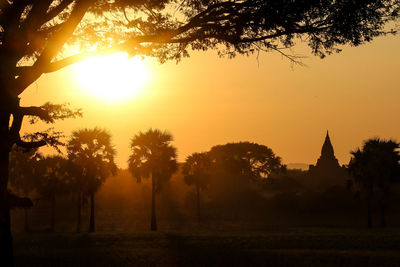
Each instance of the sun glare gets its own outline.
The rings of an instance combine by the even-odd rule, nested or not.
[[[121,53],[108,56],[93,58],[76,64],[75,71],[75,75],[80,86],[90,94],[106,101],[115,102],[124,101],[139,95],[142,92],[150,77],[149,71],[146,62],[137,57],[129,58],[127,54]]]

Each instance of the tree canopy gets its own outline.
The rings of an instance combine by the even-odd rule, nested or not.
[[[236,143],[228,143],[224,145],[218,145],[213,147],[208,153],[213,163],[213,168],[221,170],[231,175],[238,176],[251,180],[258,181],[268,178],[272,173],[280,170],[283,166],[280,157],[276,156],[271,149],[266,146],[249,142],[240,142]]]
[[[212,165],[211,160],[206,153],[194,153],[188,156],[182,166],[182,173],[184,177],[184,180],[187,185],[194,185],[198,186],[201,190],[205,190],[210,181],[210,169]]]
[[[37,163],[37,186],[37,190],[40,195],[44,197],[50,197],[70,193],[71,189],[71,176],[69,170],[69,165],[67,159],[58,155],[53,156],[48,156],[41,159]]]
[[[163,132],[157,129],[150,129],[146,132],[140,132],[134,136],[131,142],[131,148],[132,152],[128,161],[129,169],[132,174],[137,180],[139,184],[143,178],[152,178],[156,180],[156,186],[155,190],[158,192],[160,191],[164,182],[166,182],[177,169],[177,159],[176,148],[170,144],[173,139],[172,135],[166,132]]]
[[[370,139],[365,142],[362,148],[351,152],[352,156],[348,168],[354,179],[354,182],[366,188],[375,187],[379,187],[383,189],[393,182],[400,180],[400,155],[398,150],[400,145],[396,142],[392,140],[381,140],[377,138],[375,139]]]
[[[188,55],[188,49],[203,50],[211,48],[218,48],[222,54],[232,55],[274,50],[287,54],[284,49],[293,46],[298,37],[311,47],[313,53],[322,57],[340,49],[338,45],[359,45],[392,31],[384,27],[387,23],[398,19],[400,4],[397,0],[319,0],[315,1],[291,0],[276,1],[254,0],[189,0],[185,1],[169,0],[26,0],[22,1],[0,1],[0,57],[2,64],[0,72],[9,74],[6,79],[3,74],[1,88],[14,95],[18,95],[44,73],[55,71],[83,58],[82,50],[95,48],[99,52],[125,51],[131,54],[144,54],[158,57],[162,60],[177,59]],[[77,53],[68,52],[68,45],[80,45]]]
[[[109,176],[116,173],[117,167],[114,162],[115,151],[111,143],[111,137],[107,131],[96,128],[92,129],[85,129],[74,131],[67,145],[68,158],[78,167],[81,176],[76,179],[81,181],[79,182],[82,192],[86,194],[91,194],[95,193]]]
[[[377,193],[379,194],[379,198],[381,214],[381,226],[386,227],[385,210],[385,203],[389,193],[389,188],[392,183],[400,181],[400,155],[398,150],[400,146],[400,144],[392,140],[381,140],[377,138],[366,140],[362,148],[351,152],[352,156],[350,160],[348,168],[353,178],[355,184],[361,189],[358,191],[364,195],[368,205],[368,226],[372,227],[372,204],[373,196]]]

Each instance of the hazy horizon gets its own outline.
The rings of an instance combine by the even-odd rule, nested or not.
[[[20,96],[22,105],[40,105],[49,100],[54,103],[70,103],[72,107],[83,108],[84,118],[59,122],[53,126],[69,135],[73,129],[100,127],[110,130],[117,153],[116,163],[125,169],[129,153],[129,141],[138,131],[145,131],[150,127],[169,131],[174,137],[174,144],[178,149],[178,159],[182,162],[190,153],[210,150],[212,146],[229,142],[247,141],[259,143],[270,147],[286,164],[294,162],[314,164],[319,156],[327,129],[340,164],[347,164],[350,157],[350,151],[360,146],[364,140],[376,136],[387,139],[392,138],[397,140],[400,135],[400,125],[391,122],[393,115],[400,114],[400,93],[397,76],[400,66],[399,36],[388,36],[359,47],[343,47],[343,52],[331,55],[322,60],[310,55],[309,50],[301,45],[293,51],[309,56],[303,60],[307,67],[294,65],[274,52],[247,57],[239,56],[233,59],[218,58],[215,51],[192,53],[191,57],[183,60],[178,64],[171,62],[161,65],[152,59],[144,59],[150,76],[142,91],[122,102],[101,99],[88,92],[75,76],[76,68],[72,66],[56,73],[44,75]],[[21,133],[34,129],[26,123]]]

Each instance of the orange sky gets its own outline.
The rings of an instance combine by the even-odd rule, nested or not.
[[[350,156],[349,151],[361,145],[362,141],[370,137],[394,138],[400,141],[400,50],[400,36],[379,38],[370,44],[355,48],[345,47],[342,53],[329,56],[323,60],[309,54],[309,50],[297,47],[296,52],[310,56],[302,61],[309,67],[291,66],[289,62],[276,53],[261,54],[257,62],[256,57],[238,57],[232,60],[218,58],[215,51],[193,53],[177,65],[173,62],[161,65],[152,60],[147,60],[151,71],[151,79],[142,93],[131,100],[116,104],[102,101],[86,93],[75,81],[73,67],[42,77],[22,94],[22,105],[39,105],[47,101],[58,103],[70,102],[73,107],[82,107],[85,118],[57,123],[55,126],[68,134],[75,129],[98,126],[110,130],[118,154],[117,161],[120,167],[126,167],[130,140],[139,130],[144,131],[151,127],[170,131],[175,137],[174,145],[178,148],[180,162],[193,152],[207,151],[214,145],[237,141],[252,141],[269,146],[275,153],[283,158],[284,163],[315,163],[320,153],[326,130],[329,129],[336,156],[341,164],[347,164]],[[31,129],[28,125],[22,131]]]

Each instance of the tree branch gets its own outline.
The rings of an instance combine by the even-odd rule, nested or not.
[[[33,206],[33,204],[32,200],[26,197],[20,197],[10,192],[8,192],[8,202],[11,209],[16,208],[29,208]]]
[[[81,109],[72,110],[67,106],[70,104],[53,104],[48,102],[39,107],[35,106],[27,107],[16,107],[12,112],[15,118],[26,116],[32,116],[37,117],[41,120],[45,121],[47,123],[52,123],[56,120],[63,120],[67,118],[73,118],[82,117],[82,113]]]
[[[25,76],[26,73],[37,72],[45,73],[49,73],[57,71],[63,68],[89,58],[97,56],[103,56],[108,55],[119,52],[127,52],[131,55],[138,54],[148,54],[152,50],[151,46],[145,47],[139,44],[144,43],[166,43],[170,42],[174,35],[178,34],[178,31],[168,30],[169,31],[164,31],[160,34],[154,35],[141,36],[135,37],[128,41],[120,44],[115,45],[111,47],[99,50],[89,52],[85,52],[73,55],[60,60],[43,65],[39,67],[36,64],[32,66],[23,66],[17,67],[17,75]]]
[[[30,70],[19,76],[15,81],[14,87],[17,95],[21,94],[28,86],[40,77],[44,73],[40,70],[45,66],[48,65],[56,55],[68,39],[73,33],[93,1],[78,1],[71,12],[70,16],[65,23],[63,28],[50,37],[47,45]]]
[[[29,140],[29,142],[24,142],[29,145],[30,144],[34,146],[37,145],[37,147],[43,146],[46,145],[54,148],[57,152],[62,153],[59,147],[61,146],[65,146],[65,143],[60,140],[65,138],[65,136],[62,132],[58,131],[54,131],[54,128],[50,128],[45,131],[26,134],[22,137],[26,140]],[[29,149],[33,147],[28,147],[28,149]]]
[[[18,146],[30,150],[28,149],[38,148],[46,145],[47,144],[45,140],[35,141],[27,142],[20,139],[19,139],[14,143]]]
[[[19,114],[18,113],[24,116],[36,116],[43,120],[47,122],[53,122],[54,120],[49,114],[46,110],[41,107],[32,106],[30,107],[19,107],[17,112],[15,113]]]
[[[65,1],[61,1],[61,3],[57,6],[56,6],[48,11],[44,17],[43,16],[43,21],[48,21],[56,17],[57,16],[69,6],[73,1],[74,0],[63,0]]]
[[[120,51],[122,51],[117,49],[117,47],[122,47],[124,45],[119,45],[116,47],[112,47],[110,48],[88,52],[85,52],[73,55],[59,60],[54,62],[52,62],[42,66],[40,71],[43,73],[49,73],[57,71],[63,68],[81,61],[84,60],[97,56],[101,56],[108,55]],[[34,66],[19,66],[21,67],[17,67],[17,73],[18,75],[22,75],[26,72],[30,72],[34,69],[38,67]]]

